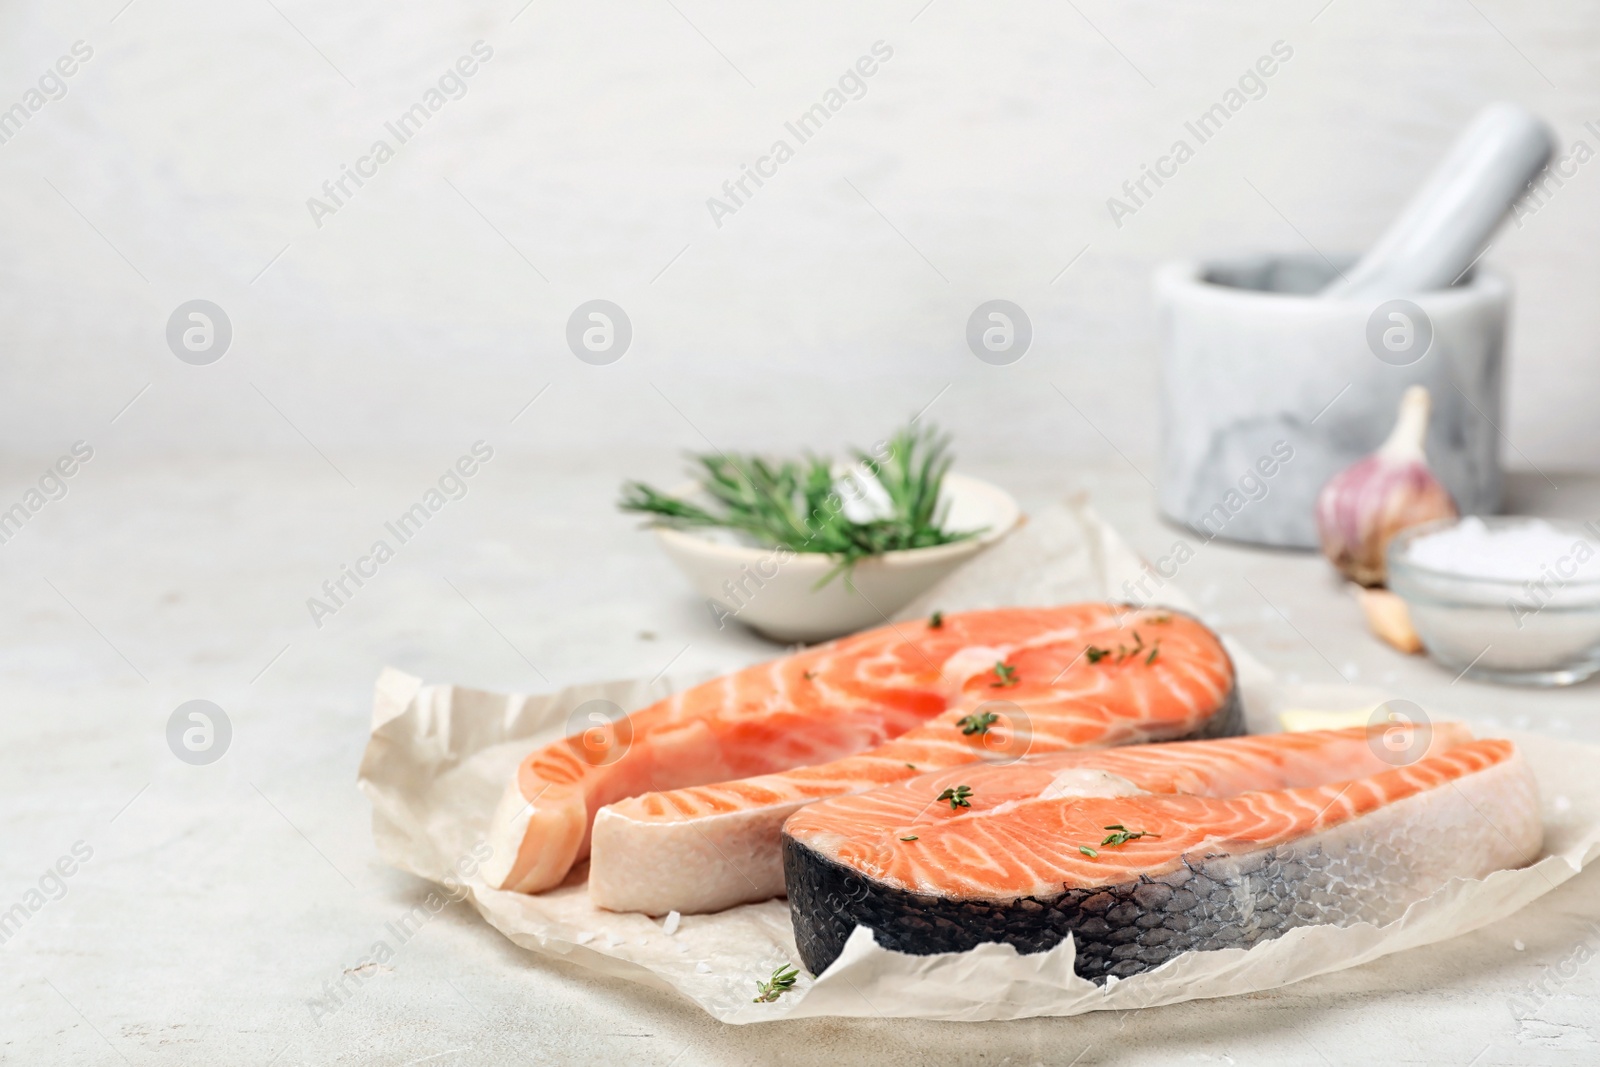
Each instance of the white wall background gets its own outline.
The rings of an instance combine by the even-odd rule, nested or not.
[[[0,10],[0,108],[17,100],[77,39],[95,55],[0,151],[0,311],[4,324],[0,448],[14,456],[53,456],[81,437],[133,454],[307,454],[308,440],[343,467],[375,455],[454,455],[475,438],[553,457],[624,449],[864,444],[943,392],[932,411],[970,457],[1032,454],[1049,464],[1154,452],[1157,430],[1149,270],[1166,257],[1243,249],[1356,250],[1372,239],[1478,106],[1502,97],[1545,114],[1565,142],[1600,143],[1582,122],[1600,119],[1600,6],[1479,0],[1158,3],[1099,0],[982,4],[964,0],[783,4],[690,0],[311,3],[307,0],[15,0]],[[1506,421],[1511,466],[1590,467],[1598,462],[1600,161],[1592,163],[1487,256],[1518,290]],[[1268,87],[1120,230],[1105,202],[1280,39],[1295,51]],[[480,38],[495,57],[345,208],[317,229],[305,203]],[[895,51],[868,87],[719,230],[704,203],[880,39]],[[962,330],[974,305],[997,296],[1021,303],[1036,324],[1033,351],[1012,367],[984,366],[967,351]],[[633,349],[607,368],[580,364],[562,339],[568,313],[595,296],[619,302],[635,323]],[[195,296],[223,305],[235,325],[232,350],[208,368],[180,364],[163,341],[169,312]],[[550,391],[513,426],[507,421],[547,383]]]

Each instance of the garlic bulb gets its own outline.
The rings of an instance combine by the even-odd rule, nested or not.
[[[1407,389],[1400,404],[1399,417],[1391,435],[1379,449],[1335,476],[1321,489],[1316,504],[1316,520],[1323,552],[1343,574],[1364,586],[1383,585],[1386,576],[1385,553],[1389,541],[1404,528],[1459,514],[1454,501],[1426,464],[1424,444],[1431,406],[1427,388],[1416,384]]]

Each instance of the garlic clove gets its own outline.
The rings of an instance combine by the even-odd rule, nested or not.
[[[1357,598],[1367,623],[1373,634],[1401,652],[1415,654],[1423,651],[1424,646],[1410,619],[1409,607],[1399,596],[1385,589],[1357,587]]]
[[[1314,511],[1323,552],[1344,575],[1365,586],[1383,585],[1386,577],[1385,554],[1389,541],[1402,530],[1422,523],[1459,515],[1454,500],[1427,465],[1424,444],[1430,410],[1430,399],[1426,387],[1413,384],[1403,395],[1396,425],[1382,447],[1335,476],[1320,490]]]

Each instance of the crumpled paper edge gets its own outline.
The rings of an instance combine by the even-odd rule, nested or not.
[[[1253,947],[1186,954],[1151,972],[1097,986],[1075,975],[1071,939],[1048,952],[1022,956],[1006,944],[984,945],[965,953],[911,957],[879,948],[866,929],[857,928],[836,963],[813,981],[803,974],[795,989],[773,1004],[751,1004],[755,981],[796,957],[785,901],[767,901],[708,916],[686,916],[674,935],[646,916],[605,913],[588,905],[581,879],[537,898],[498,891],[453,864],[478,844],[493,801],[520,757],[536,744],[566,734],[563,712],[598,696],[631,710],[703,679],[622,680],[569,687],[551,695],[504,695],[451,686],[425,686],[421,679],[387,668],[376,684],[372,732],[357,780],[373,804],[374,839],[386,862],[463,894],[489,923],[521,947],[688,998],[722,1022],[745,1023],[820,1016],[987,1021],[1126,1009],[1265,990],[1469,932],[1506,916],[1571,878],[1600,852],[1600,791],[1585,780],[1600,748],[1510,733],[1531,761],[1545,796],[1547,831],[1556,830],[1562,846],[1528,867],[1452,882],[1387,926],[1305,927]],[[947,610],[1118,596],[1121,580],[1139,575],[1142,562],[1081,498],[1044,512],[901,614],[910,619],[937,605]],[[1267,670],[1230,641],[1253,730],[1270,729],[1267,709],[1278,693]],[[1191,611],[1193,605],[1169,584],[1160,602]],[[1567,800],[1566,811],[1550,810],[1553,795]]]

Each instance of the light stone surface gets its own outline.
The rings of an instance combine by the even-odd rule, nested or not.
[[[1600,1056],[1593,1005],[1600,994],[1600,878],[1591,870],[1496,928],[1270,993],[1114,1015],[976,1025],[852,1020],[725,1028],[670,996],[518,951],[461,905],[449,906],[359,982],[337,1012],[317,1020],[308,1005],[364,958],[429,887],[378,862],[353,774],[366,737],[371,683],[385,662],[434,679],[524,691],[600,677],[725,668],[773,654],[773,646],[732,629],[720,633],[651,540],[610,507],[623,475],[662,476],[673,461],[651,454],[587,454],[536,465],[498,455],[334,616],[314,628],[303,601],[430,486],[453,457],[346,463],[347,485],[307,448],[299,461],[129,460],[107,445],[0,553],[7,608],[0,616],[0,909],[16,902],[78,840],[94,855],[0,950],[0,1061],[22,1064],[415,1063],[845,1064],[999,1063],[1100,1064],[1185,1062],[1336,1065],[1377,1062],[1569,1064]],[[1316,557],[1194,542],[1177,579],[1213,621],[1291,681],[1376,683],[1475,721],[1600,742],[1593,684],[1555,693],[1484,687],[1388,650],[1362,631],[1357,607]],[[965,467],[1014,490],[1026,509],[1079,490],[1153,562],[1185,534],[1154,519],[1153,491],[1137,469],[1019,464]],[[215,700],[235,727],[230,751],[212,766],[186,766],[165,747],[165,722],[181,701]],[[1527,475],[1511,479],[1511,503],[1566,515],[1600,513],[1600,479],[1552,475],[1560,490]],[[34,464],[4,463],[0,478],[10,494],[36,476]]]

